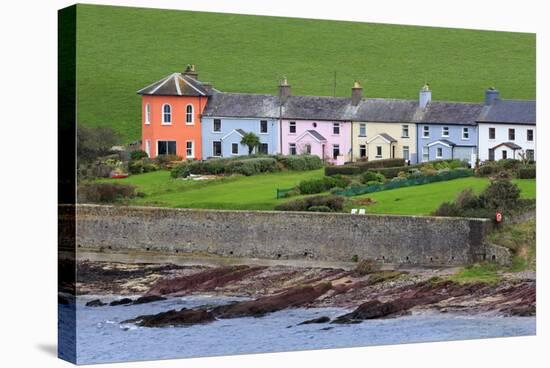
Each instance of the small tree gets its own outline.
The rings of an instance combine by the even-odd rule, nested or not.
[[[260,145],[260,141],[259,137],[255,134],[251,132],[247,132],[249,133],[244,134],[242,138],[240,143],[247,146],[249,151],[248,154],[251,155],[255,147],[259,146]]]

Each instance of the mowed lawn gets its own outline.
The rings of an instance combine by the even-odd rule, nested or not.
[[[345,209],[358,208],[365,208],[367,213],[415,215],[428,215],[440,206],[440,204],[446,201],[453,201],[462,190],[469,188],[473,189],[475,193],[479,193],[490,183],[488,178],[469,177],[460,179],[390,190],[353,197],[351,197]],[[535,179],[523,179],[521,180],[513,180],[520,188],[522,198],[536,198],[536,183]],[[352,203],[355,200],[367,197],[373,199],[377,203],[366,206]]]
[[[273,210],[277,204],[300,198],[298,195],[287,199],[276,199],[276,188],[286,189],[294,187],[302,180],[322,177],[325,173],[321,169],[304,172],[283,172],[245,177],[237,176],[211,180],[197,181],[173,179],[168,171],[161,171],[131,176],[126,179],[102,179],[105,181],[135,185],[146,196],[133,199],[129,205],[141,205],[182,208],[226,209],[247,210]],[[470,177],[443,182],[390,190],[356,197],[348,197],[346,205],[346,213],[352,208],[364,208],[371,213],[428,215],[438,207],[442,202],[454,200],[459,192],[469,187],[479,194],[490,182],[487,178]],[[522,198],[535,198],[536,194],[535,179],[513,180],[520,187]],[[377,203],[369,206],[355,205],[354,201],[366,197],[374,199]]]
[[[491,85],[497,87],[505,99],[535,99],[535,73],[536,41],[535,34],[426,27],[213,13],[78,4],[77,9],[77,53],[78,123],[93,127],[104,126],[116,129],[124,143],[141,137],[140,112],[141,100],[136,91],[165,76],[184,69],[187,64],[197,64],[200,80],[212,82],[217,89],[227,92],[277,93],[277,82],[284,76],[288,76],[294,95],[334,95],[334,72],[336,72],[336,96],[350,96],[353,80],[363,82],[365,96],[376,97],[418,99],[418,89],[427,81],[433,87],[434,99],[452,101],[482,101],[484,90]]]
[[[146,205],[166,207],[223,209],[271,210],[278,204],[288,199],[276,199],[276,190],[291,188],[303,180],[322,177],[324,173],[323,169],[303,172],[283,172],[252,176],[238,176],[212,180],[196,181],[177,179],[173,179],[168,171],[161,171],[131,176],[126,179],[104,179],[108,181],[134,185],[146,196],[134,199],[130,204],[135,205]]]

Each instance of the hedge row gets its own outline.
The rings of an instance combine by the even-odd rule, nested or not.
[[[385,159],[369,161],[362,161],[356,162],[352,164],[348,164],[341,166],[327,166],[325,169],[325,176],[340,175],[355,175],[370,170],[368,169],[381,168],[394,167],[398,166],[401,167],[405,165],[405,160],[398,158],[396,159]]]
[[[298,189],[301,194],[315,194],[324,192],[336,187],[344,188],[349,185],[349,179],[345,179],[339,176],[331,177],[326,176],[318,179],[313,179],[301,181],[298,186]]]
[[[344,199],[345,198],[337,196],[331,195],[327,195],[325,196],[318,196],[308,197],[300,199],[290,201],[280,204],[275,207],[276,210],[285,211],[303,211],[332,212],[340,211],[343,209]]]
[[[523,179],[532,179],[536,178],[536,166],[533,165],[528,167],[520,168],[518,172],[518,178]]]
[[[171,174],[173,178],[182,177],[186,177],[190,174],[203,175],[234,174],[240,174],[248,176],[254,175],[267,172],[275,172],[280,170],[276,160],[274,158],[266,157],[259,157],[240,160],[231,159],[227,160],[221,159],[215,159],[204,161],[190,161],[177,165],[172,169]]]

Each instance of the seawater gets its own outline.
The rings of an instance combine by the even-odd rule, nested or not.
[[[82,364],[226,355],[267,352],[274,352],[426,342],[532,335],[536,333],[535,317],[464,316],[455,314],[425,313],[387,319],[365,321],[359,324],[346,325],[316,324],[297,326],[300,322],[322,316],[334,318],[350,311],[342,308],[302,308],[285,310],[257,318],[253,317],[218,320],[208,324],[185,327],[151,328],[138,327],[132,324],[120,324],[124,320],[145,314],[154,314],[172,309],[191,308],[203,305],[218,305],[241,299],[200,296],[173,298],[163,301],[139,305],[123,306],[86,307],[85,303],[95,297],[88,296],[77,298],[77,363]],[[102,297],[103,301],[115,300],[115,295],[108,298]]]

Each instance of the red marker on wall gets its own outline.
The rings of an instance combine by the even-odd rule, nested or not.
[[[497,223],[500,223],[502,220],[502,215],[501,213],[497,211],[496,214],[495,219]]]

